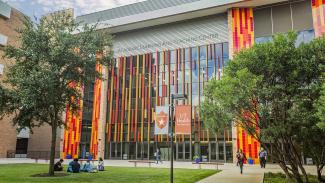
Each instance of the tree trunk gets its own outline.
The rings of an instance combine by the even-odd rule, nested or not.
[[[319,182],[324,183],[325,183],[325,181],[322,177],[322,168],[318,166],[317,167],[317,178]]]
[[[292,165],[291,163],[292,169],[293,177],[297,183],[303,183],[303,181],[301,175],[300,175],[298,167],[296,165]]]
[[[292,177],[288,169],[288,168],[284,162],[280,162],[278,163],[280,167],[281,167],[284,172],[286,176],[287,181],[288,180],[292,180]]]
[[[309,181],[307,173],[305,169],[301,163],[300,161],[298,165],[303,175],[305,182],[308,183]]]
[[[55,158],[56,142],[56,138],[57,132],[56,134],[57,127],[56,122],[54,122],[51,127],[52,131],[51,147],[50,161],[49,170],[49,175],[52,176],[54,175],[54,164]]]

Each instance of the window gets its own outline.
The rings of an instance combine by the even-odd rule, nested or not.
[[[3,75],[4,71],[4,65],[2,64],[0,64],[0,76]]]

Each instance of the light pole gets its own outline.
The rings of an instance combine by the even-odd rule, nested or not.
[[[174,155],[173,138],[174,137],[173,130],[174,119],[173,115],[174,107],[174,100],[178,100],[187,99],[187,95],[185,94],[172,94],[171,97],[170,114],[171,120],[170,141],[171,153],[171,157],[170,174],[170,183],[173,183],[173,163]]]

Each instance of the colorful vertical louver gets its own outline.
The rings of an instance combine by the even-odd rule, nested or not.
[[[90,154],[94,157],[92,158],[97,159],[98,153],[98,131],[99,127],[100,109],[102,84],[102,80],[101,79],[97,79],[95,80],[94,89],[93,105],[92,122],[91,140],[90,143]],[[96,70],[98,73],[102,73],[102,65],[98,64],[96,66]]]
[[[254,43],[254,29],[253,12],[253,8],[232,8],[229,13],[229,35],[231,35],[231,41],[232,41],[230,50],[231,54],[235,54],[241,50],[247,48],[251,47]],[[237,129],[237,149],[241,149],[245,153],[246,157],[254,160],[254,164],[259,162],[258,157],[258,151],[260,147],[259,142],[246,132],[242,127],[238,126]],[[250,112],[249,115],[253,115]],[[247,113],[243,115],[248,115]]]
[[[68,154],[71,158],[78,157],[79,151],[79,146],[81,135],[82,114],[83,104],[83,100],[78,100],[79,110],[76,112],[72,112],[71,107],[67,105],[65,124],[66,122],[66,127],[64,133],[63,149],[62,158],[67,158]],[[83,92],[83,88],[80,84],[76,84],[74,83],[70,85],[70,87],[74,87],[78,89],[82,94]]]
[[[232,25],[231,32],[228,33],[233,36],[232,37],[232,52],[235,53],[239,52],[241,49],[246,48],[250,48],[254,43],[254,26],[253,13],[253,9],[251,8],[235,8],[230,10],[231,12],[231,27]]]
[[[179,102],[175,101],[176,104],[186,104],[192,106],[193,131],[198,135],[198,141],[210,141],[210,132],[205,129],[201,120],[199,110],[201,97],[203,94],[203,88],[206,82],[212,78],[220,78],[222,74],[222,70],[225,63],[228,59],[228,43],[220,43],[189,48],[183,48],[139,55],[134,55],[116,58],[117,67],[113,68],[109,71],[108,92],[107,125],[106,127],[107,139],[106,143],[135,142],[164,142],[169,140],[168,135],[154,135],[155,106],[160,106],[169,105],[171,101],[171,94],[188,94],[188,99],[184,102]],[[179,142],[193,140],[191,135],[180,134],[175,136],[174,140]]]
[[[312,0],[312,6],[313,24],[315,32],[315,36],[318,37],[319,37],[325,34],[325,0]]]

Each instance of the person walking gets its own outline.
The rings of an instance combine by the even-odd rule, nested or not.
[[[246,157],[244,153],[243,154],[242,150],[240,150],[239,153],[238,163],[240,167],[240,172],[242,175],[243,171],[243,166],[246,159]]]
[[[238,149],[236,155],[237,163],[236,161],[236,166],[239,166],[239,162],[240,154]]]
[[[161,158],[161,153],[159,148],[158,147],[155,153],[156,159],[156,164],[158,164],[158,161],[162,163]]]
[[[265,168],[266,164],[266,159],[267,153],[265,149],[263,148],[261,148],[259,152],[259,156],[260,164],[261,168]]]

